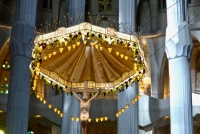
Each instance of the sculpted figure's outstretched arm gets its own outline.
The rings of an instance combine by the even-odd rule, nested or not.
[[[78,96],[73,90],[74,89],[70,89],[75,98],[80,102],[81,100]]]
[[[101,89],[99,89],[97,93],[88,100],[90,101],[94,100],[93,99],[97,97],[97,96],[101,91]]]

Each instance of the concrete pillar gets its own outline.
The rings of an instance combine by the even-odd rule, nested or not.
[[[139,118],[138,109],[138,102],[134,102],[136,103],[133,105],[131,104],[128,109],[124,109],[126,110],[118,117],[118,134],[139,134],[139,123],[138,116]],[[125,106],[127,103],[130,104],[131,100],[138,95],[138,82],[134,82],[133,85],[128,87],[128,89],[124,89],[124,91],[118,93],[118,110],[122,108],[123,107],[125,108]]]
[[[169,8],[169,10],[167,10],[168,26],[166,32],[166,45],[165,50],[167,54],[167,56],[169,60],[169,65],[170,87],[170,116],[171,134],[193,134],[193,129],[192,106],[192,94],[191,83],[190,62],[190,58],[193,45],[192,44],[191,35],[191,31],[188,25],[184,20],[184,1],[182,0],[178,2],[178,0],[168,0],[167,3],[167,8]],[[175,2],[176,4],[170,8],[169,7],[174,4]]]
[[[136,27],[136,17],[137,1],[135,0],[119,0],[119,23],[122,23],[122,25],[120,25],[120,29],[119,30],[120,32],[124,32],[130,34],[135,32],[137,28]]]
[[[69,17],[73,19],[72,22],[73,25],[77,23],[81,23],[77,20],[75,20],[76,15],[77,16],[80,16],[81,14],[82,18],[80,21],[83,22],[85,21],[85,0],[66,0],[68,7],[68,11]],[[71,25],[70,23],[69,25]]]
[[[6,132],[8,134],[25,134],[27,133],[28,125],[29,103],[30,93],[30,76],[31,78],[29,66],[31,61],[31,52],[34,45],[35,31],[35,22],[36,12],[37,0],[17,0],[16,5],[16,10],[15,23],[12,28],[10,44],[11,58],[11,72],[10,77],[9,90],[7,108],[7,118],[6,127],[7,125]]]
[[[52,128],[52,134],[61,134],[61,131],[59,130],[61,130],[59,126],[53,125]]]
[[[77,99],[73,96],[69,95],[71,94],[67,95],[66,93],[62,94],[64,95],[63,110],[64,115],[62,119],[61,134],[81,134],[81,125],[80,121],[77,122],[75,118],[73,122],[71,119],[71,116],[74,116],[76,119],[76,117],[80,117],[80,104]],[[80,94],[79,97],[81,97]]]

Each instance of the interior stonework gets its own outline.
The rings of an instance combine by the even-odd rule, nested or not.
[[[91,120],[87,122],[87,134],[169,134],[200,134],[200,128],[200,46],[200,0],[194,0],[103,0],[0,0],[0,117],[0,129],[6,134],[25,134],[33,132],[35,134],[81,134],[80,111],[79,103],[75,98],[70,91],[70,87],[82,98],[82,92],[86,92],[89,99],[98,91],[98,88],[102,88],[102,92],[92,101],[90,109],[90,116]],[[76,32],[72,32],[67,35],[68,41],[68,45],[58,46],[55,41],[54,47],[43,49],[40,67],[51,72],[56,72],[60,78],[67,81],[66,85],[59,85],[57,81],[53,81],[54,77],[46,77],[41,75],[35,76],[36,72],[30,70],[30,64],[34,60],[33,51],[37,45],[44,43],[43,39],[49,34],[56,32],[63,28],[69,28],[85,23],[90,24],[108,30],[112,29],[116,33],[123,35],[131,35],[137,38],[138,42],[136,48],[125,42],[121,43],[121,38],[114,41],[113,36],[103,36],[103,39],[99,39],[99,34],[95,34],[95,40],[99,41],[98,50],[96,45],[91,45],[92,39],[91,35],[94,31],[90,30],[85,35],[88,42],[84,45],[84,37],[81,37],[79,41],[75,37]],[[127,75],[126,79],[120,81],[116,84],[112,84],[118,79],[124,78],[124,73],[134,70],[134,63],[142,64],[133,56],[137,53],[141,54],[144,70],[141,72],[137,70],[133,71],[133,75]],[[59,40],[59,36],[53,36],[50,40],[54,41]],[[40,36],[41,42],[35,43]],[[107,38],[112,38],[109,45]],[[105,88],[106,83],[112,86]],[[113,48],[110,53],[107,48]],[[80,40],[80,46],[76,45]],[[62,46],[63,52],[59,50]],[[44,55],[48,56],[46,61]],[[135,77],[136,73],[140,78]],[[99,83],[105,86],[98,86]],[[104,48],[100,51],[100,46]],[[128,56],[127,61],[124,56]],[[57,53],[54,56],[55,49]],[[115,53],[119,51],[119,55]],[[122,59],[120,54],[123,54]],[[134,51],[140,49],[140,51]]]

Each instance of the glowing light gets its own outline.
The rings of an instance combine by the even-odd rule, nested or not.
[[[49,104],[48,107],[50,110],[52,108],[52,104]]]
[[[51,58],[52,54],[50,53],[49,52],[48,57]]]
[[[59,48],[60,53],[64,52],[63,51],[63,48]]]
[[[123,58],[124,56],[124,54],[120,54],[120,57]]]
[[[121,109],[122,114],[125,110],[124,108],[121,108]]]
[[[76,47],[76,44],[74,44],[72,45],[73,49]]]
[[[88,122],[91,122],[91,118],[88,118]]]
[[[96,43],[95,48],[98,49],[98,44],[97,45]]]
[[[116,51],[116,55],[118,56],[119,54],[120,53]]]
[[[99,118],[94,119],[96,120],[97,123],[99,120]]]
[[[74,121],[75,117],[74,119],[74,116],[71,116],[71,120]]]
[[[129,107],[129,104],[126,104],[126,109],[130,108]]]
[[[128,60],[128,56],[123,57],[126,59],[124,60]]]
[[[119,117],[119,115],[120,114],[116,113],[116,117]]]
[[[57,110],[57,113],[60,114],[60,110]]]
[[[40,97],[40,101],[44,100],[43,99],[43,97]]]
[[[141,95],[138,95],[137,99],[138,97],[138,101],[141,97]]]
[[[103,121],[104,118],[102,117],[100,117],[100,121]]]
[[[44,56],[44,60],[47,60],[47,56]]]
[[[100,48],[101,52],[103,49],[103,47],[101,45]]]
[[[118,112],[119,116],[122,112],[120,109]]]
[[[80,41],[77,41],[76,44],[78,47],[80,45]]]
[[[110,53],[112,50],[112,48],[109,47],[108,50]]]
[[[54,112],[55,112],[59,109],[56,108],[54,108]]]
[[[105,121],[109,120],[108,119],[107,115],[105,118],[104,116]]]
[[[136,101],[132,100],[132,104],[136,103],[134,102]]]
[[[76,119],[77,123],[79,120],[79,118],[77,116]]]
[[[56,55],[57,52],[56,53],[54,50],[53,55]]]
[[[0,134],[5,134],[3,130],[0,130]]]
[[[36,97],[39,98],[41,97],[37,94]]]
[[[71,50],[71,46],[69,46],[67,47],[69,51]]]
[[[60,113],[60,117],[63,117],[64,116],[63,113]]]
[[[137,97],[134,98],[135,102],[139,99]]]
[[[46,104],[46,100],[43,100],[43,103]]]
[[[87,44],[87,40],[86,39],[83,41],[85,45]]]

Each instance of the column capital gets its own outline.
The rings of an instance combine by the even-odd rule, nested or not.
[[[10,46],[11,56],[12,58],[16,56],[21,56],[29,58],[31,58],[32,54],[32,50],[34,45],[34,40],[36,35],[36,31],[35,27],[34,27],[27,23],[22,21],[18,21],[13,25],[12,30],[12,32],[10,40]]]
[[[188,58],[188,59],[190,58],[193,46],[191,34],[191,32],[190,28],[186,22],[183,22],[183,23],[172,25],[167,27],[166,32],[166,40],[165,49],[168,59],[171,59],[176,58],[182,56],[184,56]]]

